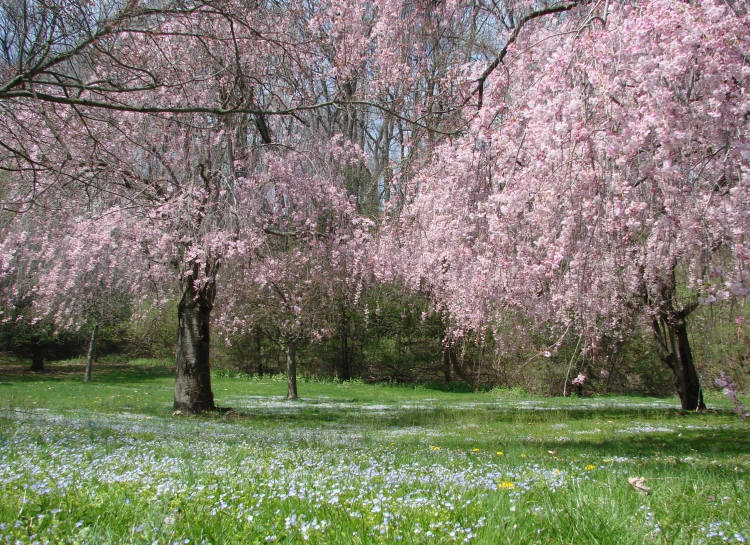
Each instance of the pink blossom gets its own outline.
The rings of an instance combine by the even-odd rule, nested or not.
[[[719,377],[714,380],[716,385],[722,388],[723,393],[733,402],[734,408],[734,412],[738,414],[743,422],[744,422],[746,418],[750,417],[750,412],[747,411],[743,403],[738,398],[738,390],[736,385],[730,376],[724,372],[722,372]]]

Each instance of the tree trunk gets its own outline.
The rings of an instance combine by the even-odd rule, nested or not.
[[[45,370],[44,364],[45,354],[45,349],[43,344],[37,342],[33,342],[31,346],[32,361],[32,365],[30,370],[34,372],[44,372]]]
[[[452,362],[451,353],[452,349],[450,345],[446,345],[443,350],[442,363],[443,361],[443,369],[444,377],[446,384],[451,382],[452,378]]]
[[[351,375],[350,358],[348,341],[349,327],[348,320],[344,318],[341,325],[341,358],[336,362],[335,371],[335,378],[342,381],[347,381],[351,379]]]
[[[96,345],[96,341],[99,325],[97,322],[94,326],[90,340],[90,343],[87,357],[87,361],[84,379],[84,382],[89,382],[91,378],[93,364],[95,352]]]
[[[294,400],[298,398],[297,385],[297,368],[296,351],[297,347],[295,341],[289,341],[283,346],[286,354],[286,364],[287,384],[288,388],[287,393],[287,400]]]
[[[451,345],[450,349],[448,354],[450,359],[452,372],[460,378],[460,380],[467,384],[471,384],[471,379],[467,372],[462,368],[457,354],[455,346]]]
[[[654,333],[660,348],[660,357],[669,367],[672,371],[676,390],[681,402],[681,409],[686,410],[702,410],[706,408],[703,398],[703,393],[690,346],[687,330],[687,325],[684,319],[671,319],[667,317],[653,322]]]
[[[178,307],[178,339],[176,359],[176,377],[174,403],[174,410],[189,414],[199,413],[215,409],[214,400],[211,385],[209,352],[210,342],[210,315],[215,297],[215,285],[211,280],[196,291],[191,276],[184,281],[183,295]]]
[[[680,308],[676,298],[676,261],[672,261],[663,283],[652,295],[646,287],[644,291],[644,300],[653,313],[652,327],[659,350],[660,359],[672,370],[676,390],[681,402],[682,410],[702,410],[706,408],[703,399],[702,390],[689,342],[686,318],[699,306],[696,298]]]
[[[264,358],[262,340],[262,333],[258,330],[256,333],[256,342],[258,357],[257,371],[258,375],[262,378],[264,373],[263,358]]]

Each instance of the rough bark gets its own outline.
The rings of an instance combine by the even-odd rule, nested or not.
[[[98,332],[99,326],[98,322],[94,326],[90,340],[89,350],[88,351],[86,368],[84,378],[84,382],[89,382],[91,378],[94,358],[96,346],[96,340]]]
[[[184,283],[183,295],[178,307],[179,322],[176,361],[176,375],[174,405],[174,410],[189,414],[199,413],[216,409],[211,386],[209,353],[210,343],[210,315],[215,297],[215,284],[208,282],[196,290],[190,276]]]
[[[286,363],[287,385],[288,386],[287,393],[287,400],[294,400],[298,398],[297,385],[297,376],[296,341],[290,341],[283,346],[286,354]]]
[[[45,355],[45,349],[42,343],[35,342],[31,344],[32,365],[30,370],[36,372],[41,372],[45,371],[44,363]]]

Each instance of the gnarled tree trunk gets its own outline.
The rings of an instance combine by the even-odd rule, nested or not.
[[[660,287],[655,297],[645,290],[644,297],[646,304],[652,311],[652,327],[659,350],[660,359],[672,370],[676,389],[683,410],[705,410],[702,389],[689,342],[686,318],[699,306],[696,299],[680,307],[677,303],[676,294],[675,262],[673,262],[669,270],[666,280]]]
[[[176,377],[174,403],[174,409],[186,413],[199,413],[215,409],[214,400],[211,385],[209,352],[210,342],[210,315],[216,294],[214,281],[209,281],[196,290],[193,281],[193,277],[189,276],[184,281],[183,295],[178,307],[179,322],[176,361]]]

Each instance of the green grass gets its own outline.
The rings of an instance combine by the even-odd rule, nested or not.
[[[748,495],[750,460],[750,426],[739,421],[719,395],[708,398],[713,411],[702,414],[681,413],[675,399],[624,397],[548,399],[523,397],[511,392],[454,393],[422,388],[308,381],[300,383],[301,402],[284,402],[285,382],[273,377],[215,377],[214,389],[218,405],[235,407],[240,416],[229,420],[217,415],[171,418],[173,375],[168,362],[145,361],[97,366],[93,382],[83,385],[81,362],[53,363],[48,374],[30,375],[0,363],[0,543],[291,543],[522,543],[557,544],[728,543],[750,538]],[[652,494],[644,496],[628,484],[628,477],[644,477]]]

